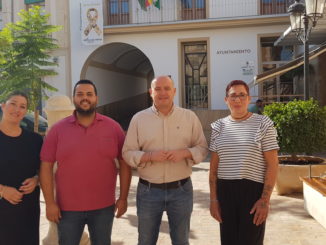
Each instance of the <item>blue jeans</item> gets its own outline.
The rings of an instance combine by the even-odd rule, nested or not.
[[[59,245],[79,245],[84,228],[87,223],[90,236],[91,244],[94,245],[106,245],[111,244],[111,237],[112,227],[114,215],[114,210],[115,206],[113,205],[102,209],[87,211],[61,211],[61,217],[58,227]]]
[[[163,190],[156,188],[151,188],[143,184],[139,183],[137,189],[137,205],[138,227],[138,231],[139,235],[138,240],[138,245],[155,245],[157,241],[163,213],[165,210],[167,213],[170,231],[170,235],[173,245],[189,245],[190,220],[193,207],[193,189],[191,180],[189,179],[184,185],[174,189]]]

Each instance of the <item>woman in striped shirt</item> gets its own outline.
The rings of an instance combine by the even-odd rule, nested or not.
[[[221,245],[263,245],[265,222],[268,214],[270,199],[276,178],[278,165],[278,158],[277,153],[279,149],[276,138],[277,134],[272,122],[268,117],[249,112],[247,109],[251,99],[249,93],[248,85],[243,81],[239,80],[234,80],[229,83],[226,89],[226,94],[225,101],[229,108],[231,115],[218,120],[211,124],[212,130],[210,146],[211,155],[209,180],[210,188],[210,208],[211,216],[220,223]]]

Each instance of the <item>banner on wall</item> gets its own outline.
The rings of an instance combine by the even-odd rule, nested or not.
[[[81,33],[82,43],[85,45],[99,45],[103,44],[103,11],[102,0],[82,0],[81,3]]]

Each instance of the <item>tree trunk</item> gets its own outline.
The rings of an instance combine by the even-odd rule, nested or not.
[[[34,112],[34,132],[38,133],[39,123],[39,109],[38,111],[35,107]]]

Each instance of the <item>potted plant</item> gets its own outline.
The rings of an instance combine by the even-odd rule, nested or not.
[[[309,176],[310,166],[312,176],[318,176],[326,170],[326,165],[324,159],[310,156],[313,154],[326,150],[326,107],[319,106],[317,101],[311,99],[306,101],[296,100],[286,103],[275,103],[265,106],[264,110],[264,114],[270,117],[275,124],[278,135],[278,141],[280,148],[280,154],[279,159],[280,163],[276,186],[278,194],[288,194],[294,192],[302,192],[302,184],[299,178]]]

